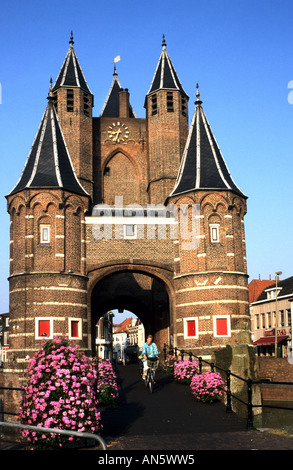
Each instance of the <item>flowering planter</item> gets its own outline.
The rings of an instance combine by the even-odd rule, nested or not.
[[[22,424],[75,431],[100,434],[102,426],[98,400],[101,377],[98,381],[97,374],[93,362],[80,351],[77,345],[62,337],[58,337],[51,340],[47,340],[35,355],[30,359],[28,367],[24,374],[24,383],[19,412],[19,420]],[[74,438],[52,433],[48,434],[23,430],[22,435],[27,441],[31,449],[50,449],[73,445]],[[107,378],[103,376],[104,384]],[[108,363],[105,368],[108,372]],[[100,371],[102,376],[104,371]]]
[[[226,389],[224,382],[220,373],[216,372],[205,372],[201,374],[195,374],[192,379],[190,385],[192,393],[197,400],[207,403],[213,403],[220,400],[224,396]]]
[[[193,376],[198,372],[198,362],[194,360],[184,359],[183,361],[180,357],[178,360],[179,361],[174,364],[174,378],[177,382],[186,384],[190,384]]]

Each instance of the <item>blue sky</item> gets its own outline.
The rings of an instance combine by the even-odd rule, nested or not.
[[[0,80],[1,86],[0,123],[0,173],[1,183],[0,214],[2,255],[0,259],[0,312],[8,312],[9,240],[9,217],[6,210],[6,196],[19,178],[46,106],[50,77],[55,81],[68,49],[71,29],[74,34],[74,47],[90,88],[95,97],[94,117],[99,115],[112,82],[114,56],[120,55],[121,61],[116,65],[121,86],[129,89],[131,103],[138,117],[144,117],[144,99],[149,87],[161,52],[162,34],[166,37],[167,49],[186,92],[189,96],[189,118],[193,116],[196,87],[198,81],[205,112],[235,182],[248,197],[248,211],[245,221],[249,279],[274,277],[275,271],[283,271],[281,278],[292,276],[292,212],[293,100],[288,97],[293,85],[288,86],[293,79],[293,43],[292,24],[293,2],[285,0],[205,0],[158,1],[122,0],[67,1],[3,0],[1,4],[0,27]]]

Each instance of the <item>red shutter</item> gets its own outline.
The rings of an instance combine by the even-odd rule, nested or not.
[[[71,337],[74,338],[78,338],[79,336],[79,321],[71,321]]]
[[[195,320],[190,320],[188,321],[187,322],[187,336],[190,337],[196,336],[196,327]]]
[[[216,321],[216,326],[217,330],[216,334],[219,335],[228,335],[228,329],[227,318],[217,318]]]
[[[40,337],[44,335],[50,337],[50,320],[39,320],[38,325],[38,336]]]

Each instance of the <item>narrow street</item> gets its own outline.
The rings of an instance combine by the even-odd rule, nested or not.
[[[233,413],[226,413],[225,405],[221,403],[208,404],[197,402],[191,394],[189,386],[175,382],[161,371],[157,372],[157,383],[153,395],[146,389],[138,371],[138,365],[117,366],[119,381],[121,401],[119,407],[115,409],[106,409],[102,410],[103,430],[102,436],[111,450],[139,450],[143,449],[168,450],[216,450],[287,449],[293,449],[292,440],[266,432],[254,431],[248,431],[246,427],[246,420]]]

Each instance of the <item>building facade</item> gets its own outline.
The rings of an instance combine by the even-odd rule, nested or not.
[[[293,297],[293,276],[286,279],[274,281],[252,281],[261,286],[261,290],[256,289],[257,294],[250,304],[252,340],[258,356],[268,356],[287,357],[291,355],[292,345],[291,322],[291,316]]]
[[[247,198],[234,182],[203,110],[198,87],[191,126],[188,125],[188,98],[168,53],[165,38],[150,86],[145,97],[145,118],[137,118],[130,102],[129,90],[121,86],[115,69],[109,92],[99,117],[93,116],[94,97],[88,85],[76,54],[72,35],[69,48],[55,83],[51,83],[44,114],[22,173],[15,186],[6,197],[10,221],[10,338],[7,371],[20,371],[18,364],[38,349],[41,340],[62,334],[77,342],[84,350],[96,354],[96,324],[105,313],[114,309],[127,309],[139,317],[147,334],[152,333],[160,351],[165,342],[210,359],[214,351],[230,345],[246,345],[251,343],[244,222]]]
[[[9,344],[9,313],[3,313],[5,314],[0,314],[0,367],[2,367],[3,363],[6,359],[6,351],[8,350]]]

